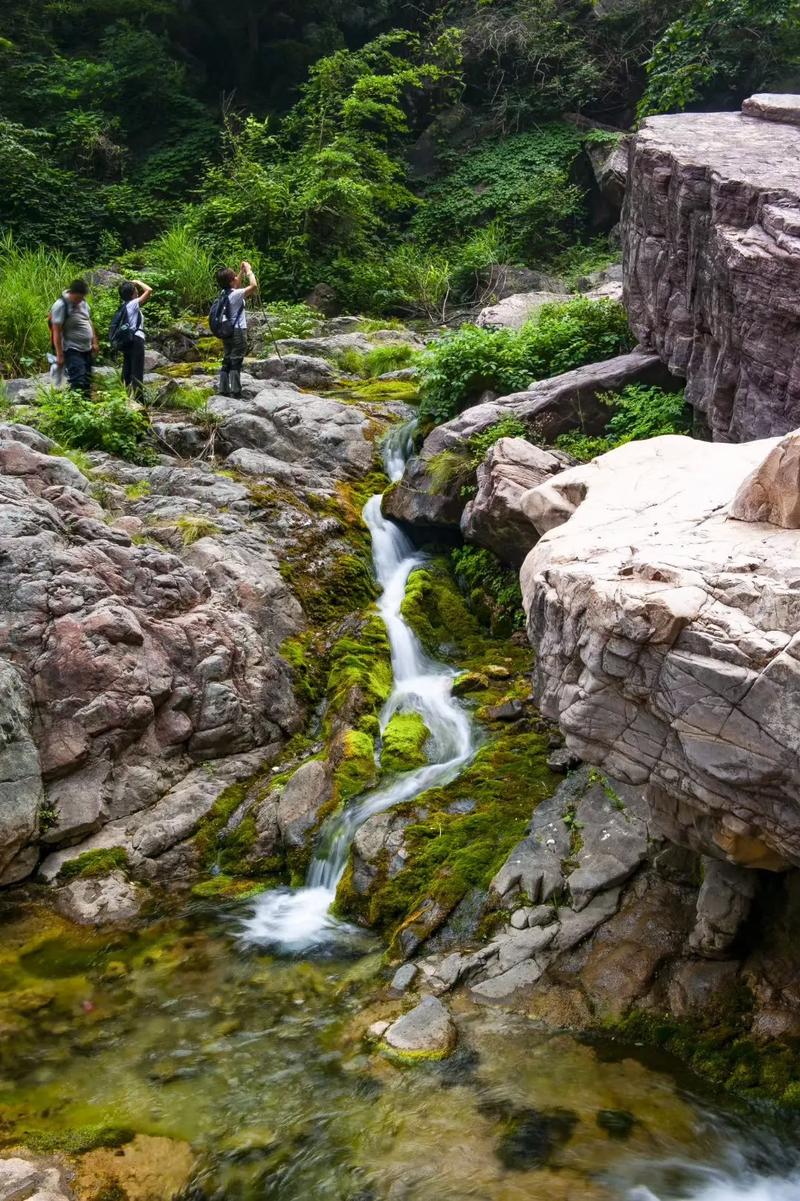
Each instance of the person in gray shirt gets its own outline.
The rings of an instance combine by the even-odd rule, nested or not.
[[[91,385],[93,356],[98,352],[99,343],[91,318],[89,304],[85,301],[89,286],[83,279],[75,279],[52,306],[50,317],[56,363],[66,370],[69,387],[87,396],[91,396]]]
[[[241,371],[247,348],[247,326],[246,299],[257,291],[257,281],[250,263],[243,260],[238,274],[231,268],[222,268],[216,272],[217,285],[227,294],[232,331],[229,335],[222,338],[223,356],[219,384],[219,395],[241,398]]]

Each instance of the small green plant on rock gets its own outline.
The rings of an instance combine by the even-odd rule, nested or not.
[[[63,864],[59,872],[59,879],[66,881],[78,878],[82,879],[106,876],[113,871],[128,871],[129,863],[127,851],[122,847],[112,847],[83,852],[74,859],[68,860]]]
[[[184,547],[188,547],[203,538],[217,536],[220,532],[220,527],[210,518],[200,515],[183,515],[176,520],[175,526],[180,533]]]
[[[603,436],[588,435],[580,431],[573,431],[560,435],[556,440],[556,446],[580,461],[587,461],[631,441],[672,434],[691,435],[693,415],[682,391],[668,392],[655,386],[630,385],[618,393],[604,393],[599,399],[608,406],[611,415]]]
[[[132,462],[145,462],[152,456],[145,442],[149,431],[149,421],[141,410],[133,406],[121,386],[100,393],[94,400],[71,390],[41,389],[38,395],[38,409],[34,418],[36,426],[42,433],[71,450],[99,450]]]

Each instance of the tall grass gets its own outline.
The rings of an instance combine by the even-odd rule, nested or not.
[[[48,310],[77,272],[77,266],[61,251],[41,248],[29,249],[16,245],[8,232],[0,240],[0,371],[9,376],[18,376],[46,366],[45,357],[51,344],[47,321]]]
[[[179,306],[183,309],[195,313],[204,311],[215,293],[216,285],[213,278],[214,264],[210,253],[193,235],[186,226],[176,225],[162,235],[147,248],[147,259],[149,264],[166,277]]]

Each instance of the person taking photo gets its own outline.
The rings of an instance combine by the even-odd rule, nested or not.
[[[247,347],[247,326],[246,299],[257,291],[258,285],[251,264],[243,260],[238,274],[231,268],[221,268],[216,274],[216,280],[221,292],[215,307],[220,315],[220,327],[223,331],[220,335],[223,346],[223,356],[219,384],[219,395],[241,398],[241,370]]]
[[[152,287],[139,280],[124,281],[119,287],[120,305],[120,324],[118,328],[127,330],[129,335],[120,341],[123,359],[122,373],[123,381],[133,399],[142,404],[144,397],[145,337],[141,308],[152,295]]]
[[[90,309],[86,300],[88,285],[84,279],[75,279],[65,290],[51,308],[50,321],[56,363],[58,367],[65,368],[69,387],[90,398],[91,392],[93,357],[99,350],[98,338],[92,323]]]

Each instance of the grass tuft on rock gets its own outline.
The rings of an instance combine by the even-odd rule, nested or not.
[[[111,847],[84,852],[74,859],[69,860],[63,864],[58,874],[59,881],[100,877],[107,875],[114,871],[127,871],[129,867],[129,861],[127,851],[122,847]]]

